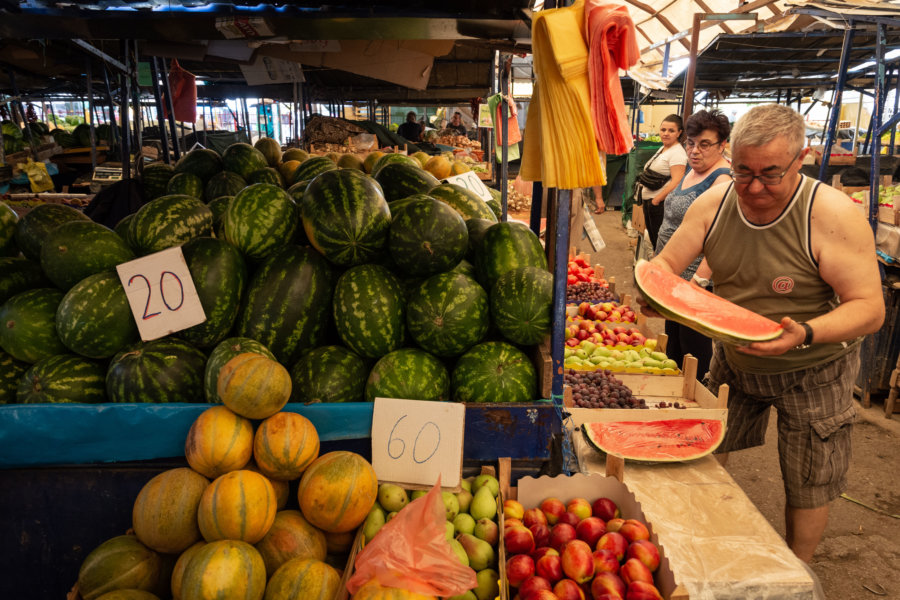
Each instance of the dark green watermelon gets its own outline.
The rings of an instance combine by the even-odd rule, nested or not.
[[[390,228],[389,249],[394,262],[405,275],[412,276],[428,276],[450,270],[464,257],[468,246],[468,232],[463,218],[454,210],[443,202],[428,198],[409,202],[395,211],[391,205],[392,219]]]
[[[257,340],[267,348],[284,364],[293,364],[303,352],[322,344],[326,331],[327,318],[333,291],[333,276],[328,262],[313,249],[288,245],[265,260],[255,272],[245,296],[236,332],[240,336]]]
[[[381,169],[389,164],[405,164],[419,168],[422,166],[417,160],[407,155],[398,153],[387,153],[377,159],[372,168],[372,177],[376,176]]]
[[[197,176],[191,173],[184,172],[174,174],[167,184],[166,195],[186,195],[201,199],[203,198],[204,186],[203,181]]]
[[[217,392],[217,386],[219,371],[231,359],[242,353],[253,353],[262,355],[276,361],[275,356],[263,345],[253,339],[241,337],[232,337],[222,341],[212,350],[206,363],[204,374],[204,389],[206,402],[222,404]]]
[[[309,183],[308,179],[292,184],[287,190],[288,192],[298,205],[299,206],[303,197],[304,192]]]
[[[488,295],[473,278],[455,272],[436,274],[424,281],[411,295],[407,304],[406,322],[411,335],[417,345],[429,352],[442,357],[457,356],[484,338],[489,326],[489,312]]]
[[[485,233],[496,221],[492,221],[487,219],[476,218],[466,219],[466,224],[469,236],[469,241],[465,259],[474,263],[480,245]]]
[[[223,340],[232,328],[238,314],[241,297],[248,277],[247,270],[243,257],[235,247],[222,240],[204,237],[189,241],[181,247],[200,301],[206,316],[206,321],[179,332],[175,335],[201,348],[212,346]]]
[[[502,207],[500,201],[496,199],[492,199],[485,202],[488,207],[494,215],[498,220],[502,218]]]
[[[224,232],[224,216],[229,204],[234,196],[221,196],[208,202],[208,206],[213,214],[213,232],[215,237],[219,239],[225,239]]]
[[[358,402],[363,401],[367,371],[365,361],[351,350],[340,346],[323,346],[309,351],[300,358],[290,371],[293,384],[291,402],[307,403]]]
[[[238,142],[227,147],[222,156],[222,163],[224,170],[236,173],[244,179],[248,179],[249,175],[253,172],[268,166],[265,156],[253,147],[246,143]]]
[[[0,256],[15,256],[19,253],[18,248],[15,243],[15,233],[18,216],[9,206],[0,201]]]
[[[172,195],[158,198],[146,204],[138,210],[129,227],[137,253],[143,255],[160,251],[170,247],[178,246],[194,238],[212,235],[212,212],[202,200],[188,195]]]
[[[408,204],[418,200],[436,200],[426,194],[415,194],[390,203],[389,207],[391,212],[392,220],[393,220],[400,209]]]
[[[283,178],[276,168],[267,167],[266,168],[260,169],[250,174],[247,180],[248,184],[261,183],[268,183],[279,187],[284,188],[284,180]]]
[[[106,400],[105,379],[105,369],[95,362],[73,354],[60,354],[43,359],[32,366],[20,379],[17,390],[17,402],[21,404],[50,403],[101,403]]]
[[[106,374],[106,390],[110,402],[121,403],[175,403],[200,402],[204,399],[203,380],[206,358],[205,354],[187,342],[169,337],[145,342],[140,342],[125,348],[113,357]]]
[[[217,198],[223,196],[233,196],[247,186],[247,182],[240,176],[230,171],[223,171],[213,176],[207,183],[204,192],[204,198],[208,203]]]
[[[15,403],[19,382],[24,373],[29,369],[30,365],[24,362],[16,360],[9,354],[0,349],[0,405]]]
[[[373,260],[383,253],[387,245],[391,220],[390,210],[380,190],[369,177],[357,170],[343,169],[324,173],[313,180],[305,190],[301,206],[303,226],[310,243],[330,261],[341,266],[359,265]]]
[[[473,347],[459,358],[453,370],[451,380],[453,400],[459,402],[531,402],[536,399],[537,389],[537,374],[531,362],[524,352],[506,342],[484,342]]]
[[[476,272],[474,266],[469,262],[465,259],[462,259],[450,272],[462,274],[468,276],[477,281]]]
[[[76,140],[79,146],[83,147],[87,147],[91,146],[91,128],[89,124],[85,123],[81,123],[75,127],[72,133],[73,136]]]
[[[87,221],[91,220],[81,212],[71,207],[60,204],[40,204],[26,214],[16,223],[15,240],[18,247],[27,258],[39,262],[41,245],[51,231],[63,223],[75,220]]]
[[[474,218],[486,219],[492,223],[497,223],[498,219],[482,198],[469,190],[456,184],[442,183],[428,191],[429,195],[449,205],[455,210],[467,221]]]
[[[550,333],[552,318],[553,277],[547,270],[535,267],[527,266],[508,271],[499,277],[490,292],[490,307],[491,317],[498,330],[507,340],[520,345],[533,345],[542,342]]]
[[[12,297],[0,306],[0,347],[16,359],[28,363],[34,363],[44,358],[65,352],[65,348],[56,334],[56,312],[64,293],[52,288],[39,288],[25,291]]]
[[[338,169],[336,164],[328,158],[324,156],[313,156],[302,162],[300,166],[294,171],[292,184],[304,181],[310,181],[317,176],[325,172]]]
[[[126,244],[133,252],[135,244],[132,230],[131,229],[131,224],[136,213],[132,213],[122,218],[114,227],[114,231]]]
[[[365,386],[365,397],[367,401],[373,401],[378,397],[430,401],[446,401],[450,399],[450,378],[446,368],[442,362],[427,352],[417,349],[404,348],[392,352],[379,359],[369,374]]]
[[[0,304],[6,302],[9,298],[27,290],[42,287],[48,287],[52,284],[45,276],[40,266],[37,262],[21,257],[0,257]]]
[[[292,198],[282,189],[277,186],[265,183],[248,185],[238,193],[229,204],[223,218],[223,229],[226,240],[238,248],[250,260],[261,260],[279,250],[290,242],[298,225],[298,208]]]
[[[547,270],[547,260],[539,238],[523,223],[511,221],[494,224],[485,232],[475,258],[475,265],[479,282],[489,291],[501,274],[518,267],[531,266]]]
[[[382,265],[367,264],[350,268],[340,276],[335,286],[333,309],[335,324],[339,337],[347,347],[366,358],[377,358],[401,347],[405,338],[405,308],[404,291],[398,279]]]
[[[97,126],[95,132],[97,139],[99,144],[104,145],[108,145],[112,143],[112,128],[108,123],[104,123]]]
[[[426,194],[441,183],[434,176],[420,168],[417,162],[412,159],[416,165],[404,163],[390,163],[381,168],[374,177],[383,190],[384,196],[389,203],[415,194]]]
[[[111,357],[123,347],[137,339],[138,333],[127,297],[116,271],[107,271],[86,277],[70,289],[59,304],[56,315],[57,333],[65,346],[75,353],[91,358],[101,359]]]
[[[72,221],[61,225],[50,233],[41,248],[41,266],[47,276],[56,286],[65,291],[89,275],[113,269],[118,265],[134,258],[134,254],[123,239],[112,230],[93,221]]]
[[[223,170],[223,158],[218,155],[215,151],[203,148],[195,148],[182,156],[174,167],[174,173],[189,173],[194,175],[199,178],[204,185],[216,174]]]
[[[141,182],[147,200],[152,200],[167,194],[168,183],[175,173],[173,166],[165,163],[152,163],[144,166],[141,176]]]

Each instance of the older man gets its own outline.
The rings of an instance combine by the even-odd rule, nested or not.
[[[717,295],[781,323],[783,335],[772,341],[741,346],[717,343],[710,370],[710,389],[726,382],[730,387],[728,429],[720,451],[723,465],[729,452],[763,444],[770,406],[777,410],[780,463],[786,495],[786,542],[800,559],[810,561],[825,529],[830,502],[844,492],[850,457],[850,432],[855,415],[851,391],[859,369],[860,337],[880,329],[885,312],[872,232],[861,213],[844,193],[800,174],[805,142],[803,117],[788,107],[770,104],[753,107],[732,129],[732,182],[713,187],[695,200],[683,222],[654,262],[678,274],[700,253],[705,254]]]

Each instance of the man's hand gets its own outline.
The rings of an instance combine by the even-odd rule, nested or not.
[[[805,329],[795,321],[788,317],[784,317],[781,322],[783,330],[781,336],[771,341],[763,342],[757,342],[744,346],[738,346],[737,350],[742,353],[760,356],[775,356],[783,354],[789,350],[798,346],[804,342],[806,335]]]

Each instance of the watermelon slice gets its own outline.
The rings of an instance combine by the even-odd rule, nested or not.
[[[671,462],[695,460],[710,453],[718,447],[724,437],[725,426],[723,421],[712,419],[695,419],[688,418],[653,421],[624,421],[593,423],[584,423],[581,428],[587,440],[599,451],[629,460],[648,462]]]
[[[780,336],[783,330],[780,324],[731,302],[693,284],[651,262],[641,259],[634,267],[635,282],[643,297],[651,307],[666,318],[680,323],[698,331],[709,337],[733,344],[741,345],[772,340]]]

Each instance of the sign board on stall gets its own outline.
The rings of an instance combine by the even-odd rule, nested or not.
[[[463,187],[474,193],[486,202],[494,198],[485,184],[481,180],[476,172],[469,171],[461,174],[448,177],[444,179],[445,182],[458,185]]]
[[[372,425],[372,463],[379,481],[426,486],[432,486],[440,474],[443,488],[455,488],[459,486],[461,478],[465,412],[465,405],[458,403],[436,402],[386,398],[376,398],[374,402]]]
[[[174,247],[118,265],[117,272],[125,291],[142,340],[150,341],[204,322],[206,318],[189,270],[180,247]]]

